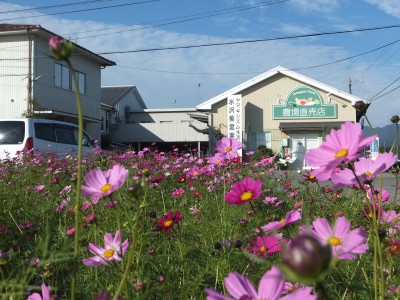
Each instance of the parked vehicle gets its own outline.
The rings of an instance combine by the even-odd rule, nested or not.
[[[69,154],[77,154],[78,148],[78,126],[74,124],[54,120],[27,118],[20,118],[16,119],[0,119],[0,159],[13,158],[23,151],[32,153],[40,153],[53,152],[65,156]],[[93,151],[96,146],[95,143],[86,132],[84,132],[82,144],[83,148],[83,152],[89,153]]]

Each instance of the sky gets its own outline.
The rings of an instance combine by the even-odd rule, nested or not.
[[[348,93],[350,84],[352,94],[371,102],[367,115],[373,127],[382,127],[389,124],[389,119],[396,114],[400,114],[400,1],[395,0],[195,0],[61,0],[0,0],[0,23],[25,24],[37,24],[115,62],[117,66],[107,67],[102,71],[102,86],[135,85],[148,108],[191,108],[235,86],[277,66],[284,67]]]

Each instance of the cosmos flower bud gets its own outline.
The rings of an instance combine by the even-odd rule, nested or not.
[[[59,60],[57,61],[66,60],[71,56],[73,47],[72,42],[69,41],[64,39],[59,36],[54,36],[50,38],[49,43],[49,47],[53,55],[54,59]]]
[[[397,124],[400,120],[400,119],[399,115],[396,115],[392,116],[390,120],[392,123]]]
[[[281,253],[282,261],[291,273],[291,277],[295,277],[307,280],[316,280],[327,271],[331,261],[331,250],[329,245],[323,246],[314,236],[307,234],[301,234],[293,239],[289,244],[281,244]]]

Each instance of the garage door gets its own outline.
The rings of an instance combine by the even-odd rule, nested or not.
[[[290,146],[292,152],[292,156],[297,159],[292,163],[291,168],[301,170],[305,168],[310,168],[306,164],[304,157],[306,152],[311,149],[318,148],[319,144],[319,133],[311,133],[301,134],[295,133],[297,134],[289,134],[291,142]]]

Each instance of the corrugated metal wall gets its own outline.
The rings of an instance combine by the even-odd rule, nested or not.
[[[29,47],[27,37],[26,35],[16,35],[12,36],[4,35],[0,35],[0,99],[1,103],[0,118],[15,118],[22,117],[22,112],[27,111],[27,106],[28,90],[27,86],[28,82],[28,67]]]

